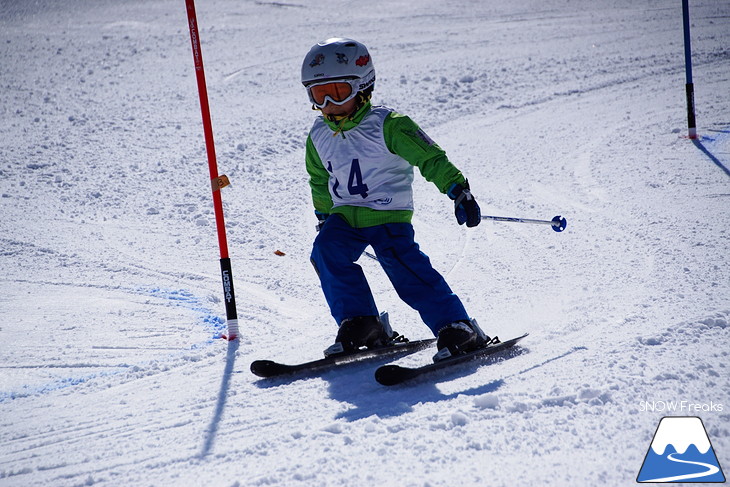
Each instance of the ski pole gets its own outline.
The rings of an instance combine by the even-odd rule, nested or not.
[[[520,218],[493,216],[481,216],[482,220],[488,220],[504,222],[512,222],[523,223],[540,224],[551,225],[552,229],[557,232],[561,232],[565,230],[567,223],[566,219],[561,216],[556,216],[551,220],[541,220]]]
[[[526,223],[550,225],[555,232],[560,232],[564,231],[567,225],[567,222],[565,218],[561,216],[556,216],[551,220],[539,220],[509,217],[491,216],[486,216],[482,215],[481,220],[487,220],[505,222],[511,222]],[[369,258],[378,262],[378,257],[370,252],[366,251],[363,253]]]
[[[217,166],[210,111],[208,100],[196,12],[195,11],[194,0],[186,0],[187,13],[201,109],[207,155],[212,188],[215,218],[219,244],[221,272],[226,312],[228,333],[222,337],[230,341],[237,339],[239,333],[234,291],[232,270],[228,250],[221,193],[221,189],[230,183],[225,175],[219,176]]]
[[[688,118],[688,137],[691,139],[697,139],[695,111],[694,88],[692,74],[691,49],[690,22],[688,0],[682,0],[683,14],[684,49],[685,55],[686,87],[687,114]]]

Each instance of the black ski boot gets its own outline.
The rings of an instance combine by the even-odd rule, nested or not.
[[[384,313],[380,318],[375,316],[363,316],[344,319],[340,325],[338,333],[334,345],[325,350],[325,356],[329,356],[346,352],[352,352],[363,347],[372,348],[386,345],[392,338],[393,333],[387,320],[387,314]],[[383,321],[383,315],[385,315],[385,321]]]
[[[479,327],[475,319],[470,321],[461,321],[452,323],[439,330],[437,344],[438,353],[434,357],[434,361],[438,361],[453,356],[469,352],[483,347],[492,341]]]
[[[351,351],[363,347],[371,348],[385,343],[389,337],[385,335],[385,331],[377,316],[362,316],[343,320],[341,324],[335,341],[342,344],[345,351]]]

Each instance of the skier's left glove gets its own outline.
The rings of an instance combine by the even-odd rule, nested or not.
[[[320,212],[315,210],[315,216],[317,217],[318,221],[316,228],[317,232],[319,232],[322,228],[326,220],[330,215],[329,214]]]
[[[467,227],[473,227],[478,225],[481,221],[481,213],[480,208],[470,191],[468,181],[466,181],[462,184],[454,183],[450,188],[447,194],[454,201],[455,213],[456,219],[460,226],[466,223]]]

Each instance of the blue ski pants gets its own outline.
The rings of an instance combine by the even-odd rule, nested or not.
[[[359,316],[378,316],[378,311],[371,290],[361,267],[356,263],[368,245],[372,246],[381,265],[400,298],[419,313],[422,319],[435,335],[443,327],[455,321],[470,320],[468,315],[458,296],[454,294],[444,279],[432,266],[429,259],[414,240],[414,230],[410,223],[392,223],[363,228],[352,228],[340,215],[334,214],[327,219],[314,242],[311,260],[319,276],[322,288],[333,317],[339,325],[343,319]]]

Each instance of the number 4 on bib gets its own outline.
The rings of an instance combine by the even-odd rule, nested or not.
[[[361,195],[363,199],[368,196],[368,188],[367,184],[364,184],[360,167],[359,159],[354,159],[353,158],[348,181],[348,191],[350,195]]]

